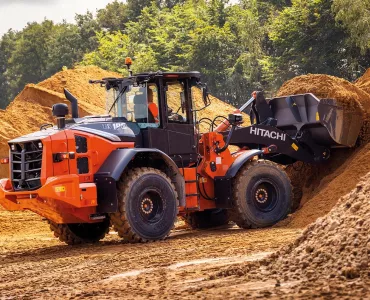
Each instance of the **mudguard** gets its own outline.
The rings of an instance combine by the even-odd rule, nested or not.
[[[98,206],[97,211],[101,213],[107,213],[116,212],[118,208],[117,194],[116,189],[116,182],[118,181],[128,165],[135,156],[140,153],[144,153],[161,159],[165,162],[167,166],[171,168],[173,172],[173,177],[171,179],[175,186],[178,194],[180,206],[185,206],[185,181],[174,161],[166,154],[158,149],[144,148],[131,148],[129,149],[118,149],[111,152],[111,153],[95,175],[94,174],[94,179],[97,186],[98,200]]]
[[[263,153],[261,150],[246,150],[243,154],[239,155],[230,167],[227,172],[225,176],[225,177],[230,178],[231,178],[235,177],[238,172],[243,165],[249,160],[255,156],[259,155]]]

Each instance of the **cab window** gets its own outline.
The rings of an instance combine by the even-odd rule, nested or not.
[[[179,123],[187,123],[186,112],[186,107],[184,90],[183,86],[179,81],[174,83],[168,83],[167,86],[166,95],[168,110],[168,122]]]
[[[114,90],[107,94],[107,105],[108,113],[116,117],[123,117],[130,122],[137,122],[140,128],[153,127],[159,127],[158,93],[158,91],[155,85],[150,85],[144,84],[137,86],[130,86],[124,87],[120,90]]]

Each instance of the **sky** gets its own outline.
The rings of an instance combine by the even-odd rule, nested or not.
[[[87,10],[91,11],[95,13],[97,9],[103,8],[113,0],[0,0],[0,37],[10,29],[19,30],[23,29],[28,24],[26,23],[35,21],[40,22],[46,17],[56,22],[60,22],[65,19],[69,22],[73,22],[76,13],[86,13]]]

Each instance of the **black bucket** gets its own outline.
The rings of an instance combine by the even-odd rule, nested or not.
[[[328,147],[353,147],[357,141],[363,121],[363,114],[359,105],[354,102],[347,105],[341,103],[333,99],[319,99],[312,94],[302,94],[276,98],[270,100],[269,103],[275,119],[277,119],[277,127],[286,132],[293,137],[301,130],[308,130],[317,144]]]

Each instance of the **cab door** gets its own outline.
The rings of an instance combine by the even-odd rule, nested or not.
[[[166,81],[162,89],[160,87],[159,92],[164,96],[159,99],[163,99],[160,104],[161,120],[161,126],[158,128],[149,128],[148,132],[149,142],[149,146],[161,150],[167,154],[176,162],[179,167],[186,166],[197,161],[197,144],[198,144],[196,131],[193,120],[192,113],[192,104],[190,87],[187,79],[181,81],[175,80]]]

